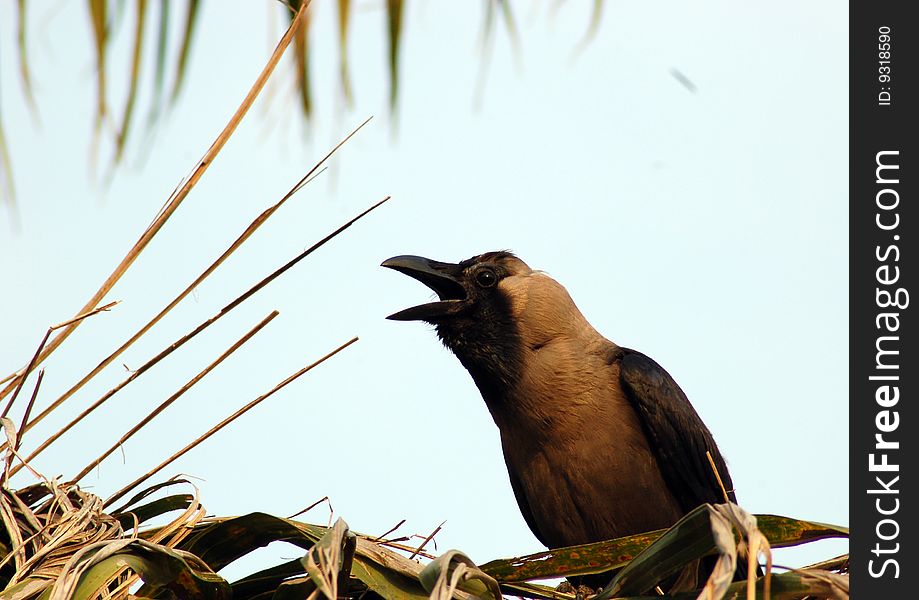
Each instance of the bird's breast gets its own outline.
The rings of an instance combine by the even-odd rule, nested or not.
[[[618,370],[608,364],[602,352],[578,358],[563,347],[550,345],[537,350],[541,357],[527,357],[528,368],[506,403],[510,406],[494,417],[500,430],[508,471],[519,482],[522,502],[527,502],[542,542],[551,547],[586,543],[668,527],[683,515],[665,481],[636,414],[619,386]]]

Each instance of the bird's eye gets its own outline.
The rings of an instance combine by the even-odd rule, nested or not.
[[[480,286],[485,288],[493,286],[497,283],[498,278],[496,274],[493,270],[485,268],[478,271],[475,276],[476,281]]]

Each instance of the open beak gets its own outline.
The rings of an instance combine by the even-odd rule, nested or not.
[[[440,262],[418,256],[402,255],[385,260],[381,266],[393,269],[409,276],[423,283],[437,293],[439,301],[415,306],[390,315],[387,319],[403,321],[421,320],[431,322],[456,314],[463,308],[467,296],[460,279],[462,272],[458,264]]]

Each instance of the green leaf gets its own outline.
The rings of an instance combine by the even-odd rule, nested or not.
[[[351,0],[338,0],[338,30],[339,52],[339,69],[340,83],[343,96],[347,105],[350,106],[353,101],[347,54],[347,43],[351,12]]]
[[[27,103],[35,116],[37,110],[33,90],[27,55],[26,25],[27,21],[26,0],[17,0],[17,33],[20,75],[22,80],[23,90]]]
[[[88,0],[88,5],[95,51],[96,67],[96,105],[91,146],[96,148],[107,113],[106,88],[106,52],[108,41],[108,25],[107,0]],[[92,160],[95,165],[95,155]]]
[[[260,513],[253,513],[248,515],[199,525],[196,532],[181,544],[182,549],[197,555],[214,570],[218,570],[241,556],[275,541],[284,541],[309,549],[322,540],[327,552],[338,543],[342,543],[341,567],[336,585],[340,588],[346,572],[347,542],[351,537],[344,532],[342,523],[339,530],[305,524]],[[406,598],[425,599],[429,597],[417,579],[422,569],[420,564],[364,538],[356,536],[350,574],[380,596],[396,599]],[[308,572],[299,559],[260,571],[234,583],[234,597],[253,598],[266,594],[283,580]],[[316,568],[321,568],[324,560],[327,567],[338,567],[330,555],[323,559],[313,558]],[[330,588],[331,575],[318,575],[316,579],[323,579],[326,589]],[[465,592],[457,592],[456,599],[472,599],[471,595]],[[329,568],[325,573],[330,573],[335,569]]]
[[[116,140],[116,147],[114,159],[114,163],[119,163],[122,158],[133,114],[134,107],[137,95],[138,84],[140,79],[140,73],[146,17],[147,0],[136,0],[136,19],[133,49],[128,93],[121,125]]]
[[[665,530],[656,531],[597,543],[555,549],[515,558],[496,560],[479,566],[482,570],[501,582],[515,582],[556,577],[602,573],[626,564],[658,538]]]
[[[355,556],[352,571],[353,576],[363,582],[371,590],[388,600],[428,600],[429,596],[416,578],[408,577],[392,569],[384,567],[372,560],[359,556]]]
[[[100,590],[126,569],[132,570],[142,578],[145,584],[140,595],[152,596],[162,590],[167,590],[179,598],[217,600],[229,600],[230,588],[226,581],[211,571],[195,557],[163,546],[137,539],[125,539],[88,546],[70,561],[71,568],[64,571],[63,579],[55,583],[55,593],[51,597],[71,598],[75,600],[92,600]]]
[[[816,522],[805,521],[771,514],[761,514],[756,516],[758,528],[768,539],[772,547],[777,548],[794,546],[822,539],[845,537],[849,537],[849,528]]]
[[[595,574],[621,568],[661,536],[667,530],[659,530],[617,539],[589,544],[555,549],[515,558],[495,560],[479,566],[482,570],[501,582],[516,582],[555,577]],[[823,539],[848,536],[848,528],[774,515],[757,515],[758,528],[768,539],[772,547],[788,547]]]
[[[175,72],[176,73],[171,94],[171,102],[175,102],[180,92],[186,77],[187,68],[194,31],[198,20],[200,4],[200,0],[188,0],[187,10],[182,40],[177,64]]]
[[[309,33],[311,21],[311,11],[307,9],[302,26],[296,30],[293,44],[297,70],[296,72],[302,110],[306,117],[310,117],[312,113],[311,79],[309,65]],[[298,10],[304,0],[292,0],[291,6]],[[290,13],[290,20],[295,19],[296,11]]]
[[[703,504],[686,515],[641,553],[628,563],[597,596],[597,600],[644,593],[652,588],[659,582],[679,570],[686,565],[715,551],[718,547],[716,536],[716,528],[721,525],[713,516],[714,512],[712,505]]]
[[[403,598],[429,598],[418,579],[423,568],[421,564],[389,550],[364,538],[358,537],[352,574],[366,584],[370,589],[384,597],[397,600]],[[457,591],[454,597],[460,600],[471,599],[471,595],[462,591]]]
[[[457,589],[462,589],[480,598],[492,598],[496,600],[500,600],[502,596],[496,580],[480,570],[468,556],[456,550],[450,550],[428,564],[420,573],[419,579],[432,600],[450,600]]]
[[[148,124],[152,125],[156,120],[159,113],[162,100],[162,96],[165,83],[165,73],[167,54],[167,46],[169,26],[170,6],[172,0],[160,0],[159,5],[159,20],[157,34],[156,61],[154,71],[154,83],[153,100],[151,104],[150,114],[148,118]]]
[[[501,7],[507,32],[513,48],[519,53],[520,39],[515,18],[509,0],[496,0]]]
[[[161,489],[175,485],[187,484],[192,485],[189,480],[180,478],[174,478],[151,486],[137,493],[133,496],[123,505],[117,509],[110,511],[110,514],[116,515],[127,512],[131,506],[143,500]]]
[[[28,577],[24,580],[12,586],[2,590],[2,600],[25,600],[37,597],[37,595],[46,590],[52,585],[53,581],[45,578]]]
[[[270,596],[272,600],[302,600],[311,596],[312,591],[316,589],[315,584],[310,578],[304,577],[286,581],[279,585],[272,595]]]
[[[306,571],[301,559],[297,558],[252,574],[231,584],[234,598],[249,598],[275,590],[281,583],[294,577],[304,575]]]
[[[96,57],[97,97],[96,120],[96,130],[100,128],[106,112],[106,82],[105,77],[106,69],[105,64],[107,40],[107,19],[106,0],[88,0]]]
[[[575,56],[584,50],[590,44],[597,34],[602,18],[602,12],[604,0],[594,0],[592,11],[587,31],[573,53]]]
[[[15,189],[13,181],[12,162],[10,156],[2,122],[0,118],[0,198],[5,200],[12,214],[12,219],[13,223],[18,223],[18,213],[16,199]]]
[[[404,2],[401,0],[387,0],[388,41],[389,47],[390,105],[390,110],[394,112],[398,96],[398,91],[399,79],[398,72],[399,50],[401,38]]]
[[[771,578],[769,600],[799,600],[810,597],[823,598],[833,598],[833,590],[845,593],[842,597],[846,597],[848,593],[848,577],[830,573],[818,573],[802,571],[773,574]],[[665,596],[654,595],[630,596],[620,596],[615,600],[697,600],[699,595],[697,591],[677,593]],[[746,599],[747,582],[737,582],[728,587],[723,599]],[[760,578],[756,583],[755,592],[755,600],[767,600],[764,591],[764,578]]]
[[[344,564],[348,565],[349,571],[355,545],[355,536],[350,531],[344,520],[339,518],[335,523],[309,551],[302,561],[307,572],[319,591],[329,600],[335,600],[338,596],[339,574]],[[350,548],[350,556],[344,550],[345,546]],[[347,580],[347,572],[344,579]]]
[[[119,522],[124,529],[129,529],[135,526],[135,521],[138,525],[167,513],[177,510],[184,510],[188,508],[194,500],[194,496],[187,494],[177,494],[153,501],[149,503],[113,515]]]
[[[503,593],[511,595],[542,600],[575,600],[576,596],[572,593],[565,593],[557,591],[556,588],[537,584],[520,582],[522,583],[502,584],[500,586]]]
[[[228,564],[245,555],[274,541],[286,541],[307,550],[326,533],[327,528],[299,523],[262,513],[252,513],[241,517],[227,519],[197,527],[199,531],[188,538],[179,547],[198,556],[214,570],[218,571]]]

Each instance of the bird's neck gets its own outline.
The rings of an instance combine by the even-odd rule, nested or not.
[[[515,334],[509,334],[505,331],[502,335],[493,335],[486,329],[467,328],[457,329],[438,327],[438,334],[445,346],[453,352],[470,374],[492,412],[501,406],[519,383],[523,366],[522,365],[521,347]]]
[[[475,339],[469,339],[463,334],[453,336],[440,334],[445,344],[457,357],[470,374],[500,431],[529,432],[536,440],[558,425],[557,421],[562,416],[548,411],[554,404],[542,397],[546,390],[531,390],[524,375],[527,349],[517,340],[511,341],[505,336],[483,342],[483,331],[475,332]]]

